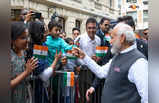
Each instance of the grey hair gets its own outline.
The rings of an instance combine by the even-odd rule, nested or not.
[[[135,42],[136,38],[135,34],[132,28],[133,27],[131,27],[128,25],[124,23],[118,23],[114,28],[114,29],[118,28],[117,35],[119,36],[123,35],[122,34],[126,36],[126,41],[131,43]]]

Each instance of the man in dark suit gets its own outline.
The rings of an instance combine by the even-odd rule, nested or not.
[[[148,41],[149,35],[149,29],[147,28],[146,27],[143,31],[144,37],[146,40],[147,41]]]

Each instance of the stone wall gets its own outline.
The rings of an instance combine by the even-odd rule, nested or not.
[[[84,33],[85,31],[85,25],[87,18],[91,17],[95,17],[97,20],[98,21],[103,17],[111,18],[112,19],[116,19],[118,16],[118,11],[114,11],[114,13],[111,13],[109,10],[109,0],[11,0],[11,8],[13,9],[22,8],[26,8],[34,10],[42,13],[46,24],[48,24],[53,13],[56,11],[59,16],[64,18],[65,20],[65,30],[68,36],[71,37],[72,32],[72,28],[75,27],[75,23],[76,19],[79,20],[80,20],[81,24],[81,33]],[[116,8],[115,6],[114,8]]]

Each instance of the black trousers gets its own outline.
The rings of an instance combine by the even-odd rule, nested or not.
[[[82,69],[79,74],[79,83],[80,97],[80,103],[87,103],[86,98],[86,93],[87,89],[89,89],[90,88],[92,83],[94,79],[94,74],[86,67],[82,68]],[[92,102],[96,100],[94,100],[95,98],[94,97],[96,96],[92,95],[90,97],[90,102],[88,103],[94,103]],[[85,69],[87,70],[84,70]]]

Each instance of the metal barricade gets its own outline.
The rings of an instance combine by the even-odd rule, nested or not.
[[[30,83],[31,84],[28,86],[32,86],[27,88],[31,88],[29,92],[29,98],[30,102],[28,103],[49,103],[48,89],[47,91],[47,89],[48,85],[42,81],[39,77],[32,74],[29,79]]]
[[[75,84],[77,81],[78,75],[75,75],[74,72],[64,71],[55,71],[57,78],[58,76],[57,85],[57,103],[75,103],[75,88],[76,88]],[[54,100],[50,100],[52,101],[51,103],[53,102],[54,103]],[[51,89],[55,87],[51,86]],[[53,81],[51,84],[52,86]]]

